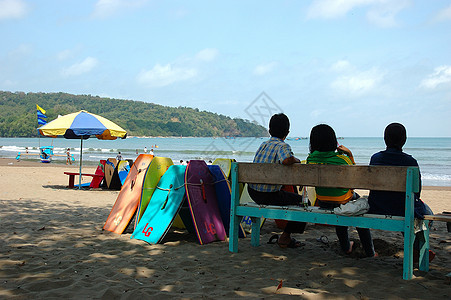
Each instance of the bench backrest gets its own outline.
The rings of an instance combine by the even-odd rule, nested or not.
[[[238,182],[273,184],[296,185],[322,187],[349,188],[388,191],[407,192],[419,192],[419,171],[418,167],[376,166],[344,166],[313,164],[308,165],[304,164],[296,164],[289,166],[278,164],[250,163],[234,163],[232,170],[238,171]]]

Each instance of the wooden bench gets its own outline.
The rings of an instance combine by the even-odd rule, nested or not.
[[[70,172],[64,172],[64,174],[69,176],[69,183],[68,187],[70,188],[74,188],[75,177],[76,175],[80,175],[80,173]],[[82,173],[81,176],[90,176],[94,178],[103,178],[104,175],[98,174],[94,174]]]
[[[290,166],[274,164],[232,163],[231,177],[232,189],[231,217],[230,226],[229,251],[238,253],[238,229],[239,223],[243,216],[250,216],[252,223],[251,246],[260,246],[260,219],[265,218],[307,222],[322,224],[348,226],[404,232],[404,246],[403,279],[408,280],[413,277],[413,244],[415,235],[414,222],[414,193],[419,191],[419,169],[415,167],[371,166],[346,166],[297,164]],[[253,203],[239,203],[240,196],[239,183],[255,183],[296,185],[322,187],[348,188],[404,192],[406,193],[406,204],[405,217],[366,214],[359,216],[345,216],[333,214],[333,210],[320,209],[316,207],[309,207],[291,206],[287,207],[275,206],[264,206]],[[423,233],[419,239],[420,247],[419,269],[423,271],[429,271],[429,221],[425,220],[423,224]]]

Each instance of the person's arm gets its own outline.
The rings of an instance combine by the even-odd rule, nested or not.
[[[297,158],[293,156],[291,156],[287,158],[282,161],[282,164],[285,165],[291,165],[295,163],[300,163],[301,161]]]
[[[352,152],[346,147],[342,145],[339,145],[337,148],[337,151],[338,149],[339,153],[343,153],[347,155],[349,157],[353,164],[355,164],[355,163]]]

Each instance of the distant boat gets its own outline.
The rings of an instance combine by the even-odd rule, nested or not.
[[[50,163],[54,154],[53,150],[53,146],[43,146],[41,147],[40,148],[40,154],[41,162],[44,163]]]

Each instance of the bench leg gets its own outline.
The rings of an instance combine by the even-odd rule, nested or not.
[[[74,188],[74,185],[75,175],[69,175],[69,188]]]
[[[412,230],[405,231],[404,234],[404,250],[403,271],[403,278],[404,280],[408,280],[412,279],[413,275],[413,248],[414,236],[413,225],[411,229]]]
[[[241,216],[231,215],[230,221],[229,234],[229,251],[232,252],[238,252],[238,231],[240,223]]]
[[[251,217],[252,224],[251,227],[251,245],[255,247],[260,246],[260,234],[261,218],[253,217]]]
[[[430,249],[429,240],[429,222],[425,220],[427,229],[418,233],[417,235],[419,242],[419,269],[426,272],[429,271],[429,247]]]

